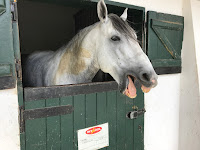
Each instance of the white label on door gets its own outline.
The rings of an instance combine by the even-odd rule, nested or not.
[[[96,150],[105,147],[109,146],[109,136],[108,127],[108,123],[104,123],[104,124],[99,125],[83,129],[78,130],[78,150]]]

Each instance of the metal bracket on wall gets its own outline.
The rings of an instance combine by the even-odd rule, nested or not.
[[[72,113],[74,109],[72,105],[65,105],[61,106],[49,107],[44,108],[32,109],[25,110],[24,107],[25,106],[21,106],[19,109],[20,109],[20,133],[25,132],[25,122],[26,120],[30,120],[40,118],[42,118],[56,116],[70,114]]]

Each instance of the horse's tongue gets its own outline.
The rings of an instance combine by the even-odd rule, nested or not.
[[[128,76],[129,82],[128,87],[125,92],[126,95],[131,98],[135,98],[137,96],[136,91],[135,85],[134,84],[131,78]]]

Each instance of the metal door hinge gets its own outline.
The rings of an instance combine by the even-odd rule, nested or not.
[[[20,106],[19,109],[19,115],[20,129],[20,133],[23,133],[25,129],[25,123],[23,115],[24,113],[24,106]]]
[[[144,108],[143,109],[131,111],[127,113],[127,118],[131,119],[135,119],[139,117],[137,116],[143,115],[144,115],[144,114],[146,111]]]
[[[17,78],[20,78],[21,80],[22,76],[21,65],[21,61],[17,59],[16,60],[15,66],[16,68]]]
[[[13,22],[18,21],[18,15],[17,6],[17,2],[11,2],[11,9],[12,17],[12,21],[15,21]]]

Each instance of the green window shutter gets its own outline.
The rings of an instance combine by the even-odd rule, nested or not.
[[[12,28],[12,24],[10,6],[10,1],[8,0],[0,0],[0,90],[4,89],[13,88],[15,87],[15,63],[14,58],[13,43]]]
[[[181,71],[181,53],[183,37],[184,22],[184,18],[180,16],[178,16],[167,14],[159,13],[151,11],[149,11],[147,15],[147,54],[152,63],[153,66],[157,73],[160,74],[180,73]]]

